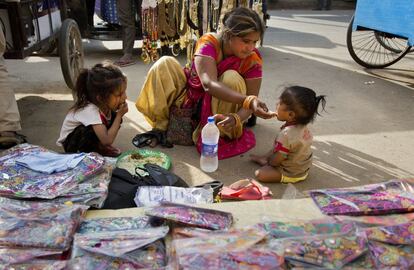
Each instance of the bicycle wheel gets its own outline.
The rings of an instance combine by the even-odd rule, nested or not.
[[[385,48],[395,53],[400,53],[405,49],[407,44],[407,40],[391,35],[388,34],[383,32],[375,31],[374,35],[378,42]]]
[[[352,28],[354,19],[353,17],[348,27],[347,36],[347,47],[351,56],[358,64],[367,68],[383,68],[391,65],[397,62],[407,54],[410,50],[411,46],[408,45],[408,39],[385,33],[378,31],[367,29],[358,29],[354,32]]]

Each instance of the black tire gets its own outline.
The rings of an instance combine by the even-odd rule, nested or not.
[[[389,34],[377,31],[375,31],[375,37],[380,44],[385,48],[395,53],[401,53],[405,48],[405,44],[406,40],[394,36]]]
[[[59,45],[59,53],[61,66],[63,75],[67,86],[73,90],[75,86],[77,78],[84,65],[82,40],[80,32],[77,24],[74,20],[70,19],[66,19],[61,26],[58,45]]]
[[[352,58],[360,65],[367,68],[384,68],[397,62],[405,56],[409,52],[411,48],[408,44],[408,39],[405,38],[368,29],[358,29],[355,31],[352,29],[354,18],[353,16],[348,27],[347,34],[347,48]],[[392,39],[398,41],[398,48],[395,42],[392,45],[388,41]],[[381,41],[379,41],[379,37],[381,37]],[[393,49],[388,48],[386,47],[392,47]],[[383,46],[385,44],[388,46]]]

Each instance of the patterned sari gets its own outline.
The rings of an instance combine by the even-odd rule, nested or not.
[[[202,36],[197,43],[195,52],[195,56],[200,56],[213,58],[217,64],[217,75],[219,77],[229,70],[233,70],[238,72],[242,76],[244,80],[262,78],[262,59],[260,54],[256,48],[249,57],[242,59],[235,56],[231,56],[223,59],[221,42],[215,35],[210,33]],[[185,71],[187,78],[187,88],[186,97],[182,105],[183,108],[191,108],[196,106],[201,99],[201,110],[199,128],[203,127],[207,122],[207,117],[213,114],[212,103],[212,99],[211,95],[205,92],[202,86],[193,61],[191,68]],[[254,147],[256,142],[254,134],[251,130],[243,129],[240,136],[236,138],[220,137],[218,151],[218,155],[219,159],[224,159],[244,153]],[[197,149],[201,153],[201,136],[198,136],[197,143]]]

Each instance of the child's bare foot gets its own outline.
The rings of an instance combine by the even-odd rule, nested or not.
[[[263,156],[259,155],[250,154],[250,159],[254,162],[258,163],[259,165],[264,166],[268,164],[267,158]]]

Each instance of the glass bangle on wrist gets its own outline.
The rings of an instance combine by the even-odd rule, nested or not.
[[[250,110],[251,104],[253,100],[257,99],[257,96],[252,95],[248,95],[250,96],[247,96],[243,102],[243,103],[242,107],[247,110]]]

